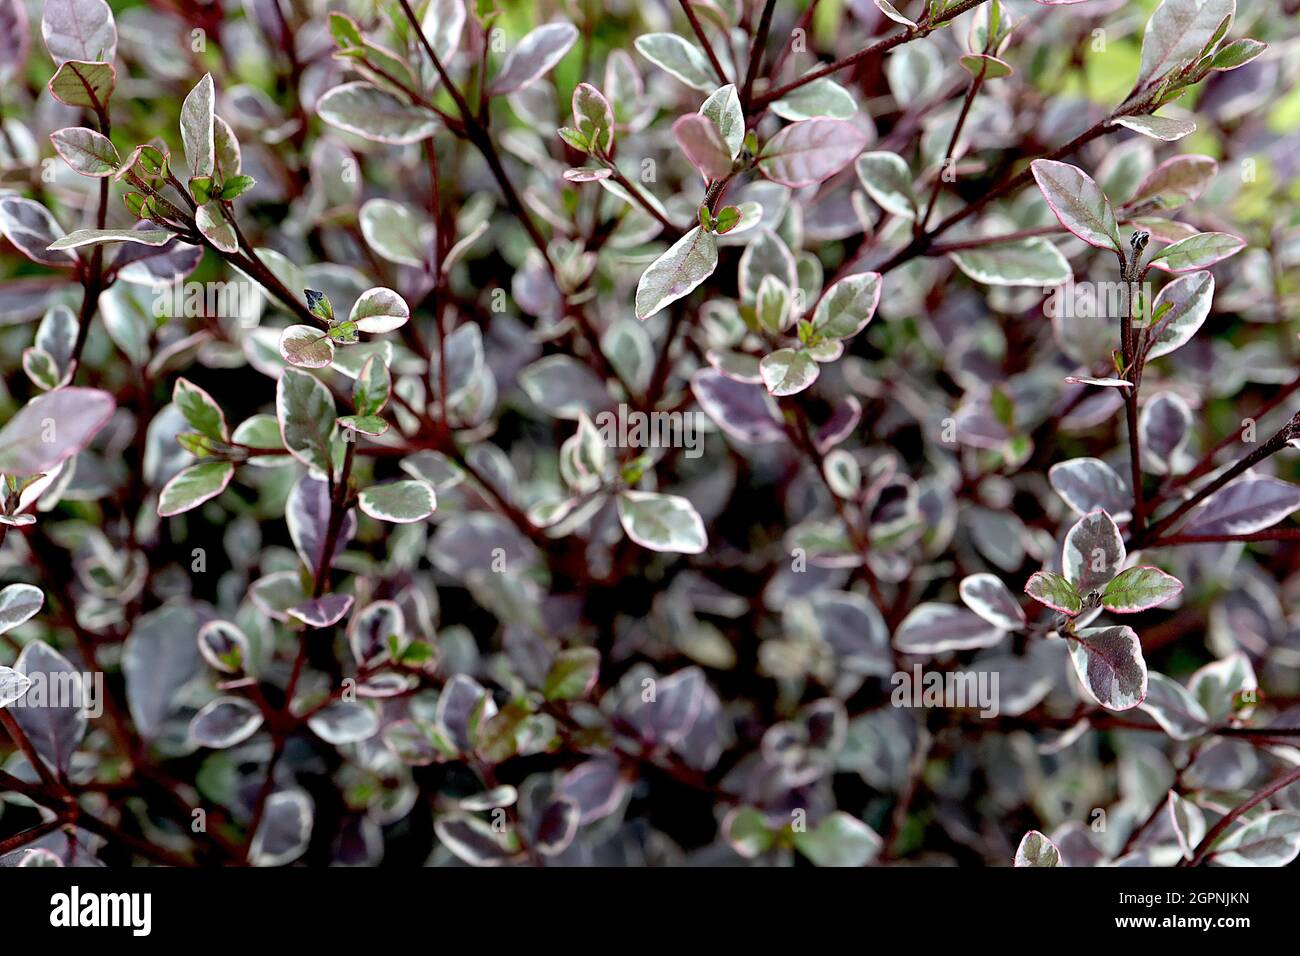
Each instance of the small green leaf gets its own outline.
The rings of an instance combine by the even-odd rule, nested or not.
[[[224,414],[219,406],[209,393],[182,377],[176,380],[173,391],[173,401],[191,426],[202,435],[218,441],[227,442],[230,436]]]
[[[1144,567],[1128,568],[1110,581],[1102,591],[1102,603],[1108,609],[1117,613],[1133,613],[1149,609],[1165,603],[1182,591],[1183,585],[1178,579],[1154,567]]]
[[[337,420],[341,427],[375,437],[385,434],[389,428],[389,422],[381,417],[373,416],[340,416]]]
[[[308,312],[328,323],[334,322],[334,311],[328,295],[318,290],[310,289],[304,289]]]
[[[205,462],[188,467],[171,479],[162,489],[156,511],[160,517],[169,517],[189,510],[219,495],[228,485],[234,473],[235,465],[231,462]]]
[[[226,201],[233,200],[256,185],[256,181],[252,176],[244,175],[238,175],[226,181],[221,192],[221,200]]]
[[[1040,571],[1031,576],[1025,587],[1025,592],[1044,605],[1071,616],[1079,614],[1082,610],[1082,601],[1075,587],[1064,576],[1048,571]]]
[[[599,672],[600,654],[593,648],[581,647],[564,650],[557,654],[544,682],[543,693],[547,700],[571,700],[583,698],[594,685]]]
[[[388,403],[391,391],[391,376],[387,365],[380,355],[372,355],[364,364],[353,385],[353,402],[355,411],[358,416],[377,416]]]

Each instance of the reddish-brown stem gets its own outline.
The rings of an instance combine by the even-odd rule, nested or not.
[[[1179,867],[1190,867],[1200,865],[1210,853],[1216,841],[1242,814],[1281,790],[1300,780],[1300,768],[1293,768],[1273,781],[1227,813],[1209,830],[1193,852],[1191,859],[1184,859],[1179,862]]]
[[[882,54],[913,39],[926,36],[935,28],[986,2],[986,0],[961,0],[953,6],[931,21],[920,23],[915,27],[909,27],[899,34],[880,41],[857,52],[811,72],[792,82],[768,91],[753,100],[754,105],[760,109],[813,81],[859,63],[868,58]]]
[[[694,11],[691,0],[680,0],[680,4],[698,40],[710,62],[721,85],[726,85],[729,81],[723,68],[705,32]]]

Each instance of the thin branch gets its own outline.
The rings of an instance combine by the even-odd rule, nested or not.
[[[934,19],[906,29],[901,33],[871,45],[858,52],[815,70],[789,83],[766,92],[754,100],[754,106],[764,110],[769,104],[814,81],[861,62],[873,56],[879,55],[919,37],[925,37],[937,27],[986,2],[986,0],[960,0],[954,6]]]
[[[1200,865],[1210,853],[1211,848],[1222,834],[1245,812],[1281,790],[1300,780],[1300,767],[1296,767],[1279,777],[1229,812],[1212,827],[1194,850],[1190,860],[1186,859],[1179,861],[1179,867],[1190,867]]]
[[[706,34],[693,9],[692,0],[678,0],[698,40],[710,62],[720,83],[725,86],[730,82]]]
[[[1254,466],[1287,446],[1289,442],[1300,434],[1300,411],[1290,421],[1253,452],[1230,467],[1215,479],[1199,489],[1180,504],[1177,508],[1141,534],[1134,536],[1133,547],[1138,548],[1160,539],[1164,532],[1176,525],[1183,517],[1201,502]]]
[[[740,97],[742,113],[749,114],[753,87],[758,74],[765,51],[776,0],[766,0],[760,19],[759,25],[750,47],[746,75]]]

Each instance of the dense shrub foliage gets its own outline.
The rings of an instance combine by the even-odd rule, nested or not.
[[[1300,603],[1297,146],[1299,69],[1295,0],[536,0],[213,0],[197,3],[0,0],[0,330],[5,391],[0,400],[0,864],[21,865],[888,863],[1007,865],[1282,865],[1300,853]]]

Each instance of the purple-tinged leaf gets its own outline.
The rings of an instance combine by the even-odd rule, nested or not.
[[[1206,535],[1247,534],[1268,529],[1292,513],[1300,510],[1300,487],[1273,477],[1247,476],[1230,483],[1216,493],[1191,515],[1182,532],[1188,534]]]
[[[1108,199],[1094,181],[1080,169],[1066,163],[1039,159],[1032,163],[1032,172],[1051,210],[1063,227],[1092,246],[1117,252],[1122,249],[1117,223]]]
[[[1169,736],[1176,740],[1190,740],[1205,733],[1210,728],[1210,719],[1205,710],[1190,692],[1179,683],[1158,672],[1148,672],[1148,694],[1140,706],[1142,711],[1152,717]]]
[[[1121,520],[1128,519],[1132,504],[1132,494],[1116,471],[1098,458],[1078,458],[1053,465],[1049,471],[1049,481],[1055,491],[1076,514],[1082,515],[1101,509]]]
[[[325,368],[333,362],[335,355],[335,348],[327,333],[316,326],[299,324],[286,327],[281,334],[278,343],[279,354],[291,365],[301,368]]]
[[[91,704],[81,674],[63,655],[44,642],[36,640],[24,646],[13,668],[34,685],[40,684],[45,691],[37,701],[29,690],[22,706],[7,709],[41,758],[52,768],[65,775],[70,767],[73,756],[86,733],[88,719],[83,706]],[[51,693],[56,687],[62,691],[56,695]]]
[[[0,473],[23,476],[47,473],[85,448],[111,417],[116,407],[112,394],[98,389],[67,387],[40,395],[21,408],[0,430]]]
[[[588,141],[599,153],[610,154],[614,143],[614,128],[615,122],[612,107],[600,90],[588,83],[580,83],[574,90],[571,103],[575,125]]]
[[[404,102],[390,93],[364,82],[351,82],[332,87],[317,101],[316,110],[321,119],[332,126],[375,142],[397,145],[416,143],[431,137],[440,126],[437,116],[424,108]]]
[[[577,40],[579,34],[577,28],[569,22],[561,21],[543,25],[531,31],[512,48],[495,79],[491,82],[490,91],[493,95],[506,94],[525,88],[556,66]]]
[[[383,660],[390,655],[390,639],[395,638],[401,643],[407,642],[406,624],[400,605],[392,601],[382,600],[369,604],[354,616],[348,630],[349,645],[358,667],[366,667]]]
[[[180,130],[190,177],[212,177],[215,168],[214,112],[215,104],[215,91],[211,73],[204,75],[185,98],[180,112]]]
[[[1256,866],[1285,867],[1300,856],[1300,813],[1282,810],[1265,813],[1234,829],[1214,848],[1212,859],[1219,866]]]
[[[50,246],[64,236],[64,232],[47,208],[35,201],[10,194],[0,196],[0,230],[11,243],[30,260],[46,265],[69,268],[77,262],[76,255],[69,251],[49,250]]]
[[[1142,87],[1195,59],[1215,34],[1225,18],[1231,18],[1235,12],[1236,0],[1162,0],[1148,21],[1144,30],[1137,86]]]
[[[50,134],[51,141],[56,151],[73,170],[82,176],[100,178],[114,174],[120,165],[121,159],[116,149],[107,137],[93,130],[82,127],[69,127],[57,130]]]
[[[115,88],[116,80],[116,70],[112,63],[69,60],[60,65],[48,85],[52,96],[60,102],[70,106],[93,109],[97,106],[106,107]]]
[[[513,830],[499,832],[486,822],[474,816],[458,812],[441,816],[435,820],[434,828],[439,841],[459,860],[471,866],[482,867],[500,866],[511,862],[521,854],[518,839]]]
[[[319,565],[327,536],[331,505],[328,482],[304,474],[289,493],[285,507],[285,516],[291,539],[308,572],[313,573]],[[330,559],[331,566],[356,532],[357,520],[355,512],[349,509],[341,523]]]
[[[141,735],[147,740],[157,739],[163,733],[166,721],[179,709],[178,695],[201,668],[200,657],[195,637],[201,625],[201,620],[195,609],[187,604],[174,602],[140,616],[136,621],[124,645],[122,667],[126,682],[127,700],[130,713]]]
[[[256,866],[282,866],[292,862],[302,855],[309,845],[314,822],[314,806],[309,795],[301,789],[275,791],[267,800],[260,824],[250,844],[249,861]]]
[[[191,721],[189,727],[189,736],[198,746],[216,749],[224,749],[236,746],[251,737],[263,724],[263,715],[255,704],[243,698],[227,696],[212,700],[200,710]]]
[[[974,612],[982,618],[995,626],[1008,631],[1016,630],[1024,626],[1026,621],[1025,614],[1016,598],[1001,580],[993,574],[981,573],[964,577],[959,585],[959,593],[963,602]]]
[[[1192,410],[1176,392],[1158,392],[1150,398],[1143,407],[1139,419],[1139,430],[1145,468],[1155,474],[1173,474],[1180,464],[1180,458],[1189,439],[1193,420]]]
[[[609,816],[621,805],[629,788],[629,781],[623,776],[619,762],[613,758],[597,757],[578,765],[566,773],[557,786],[557,795],[563,796],[575,802],[579,809],[579,824],[584,826]]]
[[[42,14],[41,31],[46,47],[54,61],[59,64],[67,60],[102,62],[113,62],[116,53],[117,33],[112,10],[104,0],[45,0]]]
[[[1204,271],[1181,277],[1168,283],[1155,298],[1152,308],[1152,315],[1157,317],[1151,345],[1147,353],[1148,360],[1169,354],[1187,343],[1192,338],[1208,316],[1211,308],[1215,289],[1215,280],[1211,273]]]
[[[928,602],[917,606],[904,618],[894,635],[893,646],[902,653],[921,655],[931,655],[954,650],[965,650],[990,647],[1000,642],[1006,635],[1006,631],[972,612],[952,605]]]
[[[1147,694],[1148,674],[1137,635],[1131,628],[1123,626],[1080,629],[1069,642],[1071,659],[1075,671],[1084,687],[1097,703],[1110,710],[1121,711],[1132,709],[1142,703]]]
[[[220,672],[230,674],[240,673],[249,659],[250,647],[248,638],[240,628],[231,622],[223,620],[214,620],[206,623],[200,628],[197,637],[197,644],[200,654],[209,665]]]
[[[16,75],[22,72],[30,55],[31,43],[31,34],[24,0],[0,0],[0,84],[6,84]]]
[[[682,115],[672,126],[674,137],[688,160],[700,173],[706,182],[723,179],[731,172],[732,162],[728,147],[714,123],[706,117],[698,113]]]
[[[1121,534],[1113,519],[1103,509],[1086,514],[1076,522],[1067,533],[1062,552],[1062,567],[1064,575],[1083,597],[1100,588],[1118,574],[1126,559],[1126,551]]]
[[[1199,197],[1218,172],[1218,163],[1210,157],[1198,155],[1179,155],[1163,162],[1150,172],[1138,186],[1126,204],[1129,208],[1149,204],[1162,211],[1172,210]]]
[[[692,392],[708,417],[735,441],[752,444],[763,444],[782,441],[786,433],[776,408],[764,388],[742,383],[709,369],[703,369],[695,373],[691,380]]]
[[[819,118],[794,123],[782,129],[763,146],[757,160],[758,167],[767,178],[793,188],[814,185],[827,179],[855,160],[867,144],[867,137],[858,127],[845,120]]]

